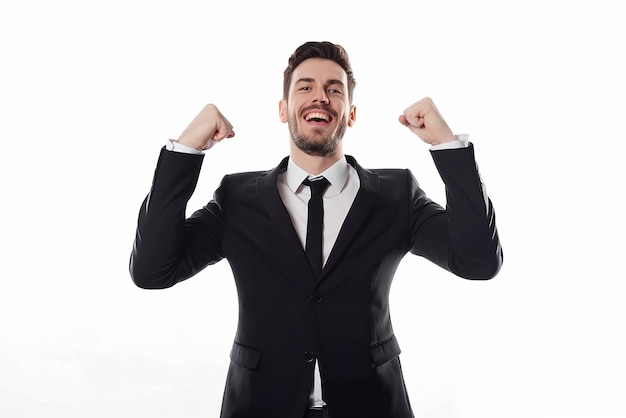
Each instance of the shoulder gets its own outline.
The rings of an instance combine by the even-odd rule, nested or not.
[[[353,166],[357,172],[361,177],[371,175],[377,176],[386,179],[400,179],[409,175],[410,175],[410,171],[406,168],[365,168],[360,165],[355,158],[349,155],[346,155],[346,158],[349,164]]]
[[[250,181],[256,182],[258,179],[270,177],[277,177],[280,173],[285,171],[287,163],[288,158],[286,156],[277,166],[270,169],[264,170],[259,170],[240,172],[231,173],[224,176],[224,180],[226,180],[234,185],[239,184],[246,184],[252,182]]]
[[[271,169],[231,173],[224,176],[221,184],[221,188],[226,188],[230,191],[235,191],[243,193],[247,192],[250,188],[255,189],[259,183],[267,185],[275,184],[279,174],[285,171],[285,164],[281,163],[280,165]]]
[[[233,192],[238,193],[245,193],[246,189],[255,188],[259,178],[267,177],[271,170],[266,171],[255,171],[231,173],[224,176],[220,185],[220,189],[226,189],[229,193]]]

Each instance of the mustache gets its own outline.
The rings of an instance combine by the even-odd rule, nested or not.
[[[324,104],[320,104],[318,105],[313,105],[305,108],[301,111],[301,115],[302,115],[311,110],[322,110],[330,114],[333,118],[337,118],[338,114],[333,108],[328,105]]]

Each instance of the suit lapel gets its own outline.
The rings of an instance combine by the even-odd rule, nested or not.
[[[324,278],[326,272],[331,270],[334,265],[340,260],[342,255],[350,245],[358,232],[370,213],[379,194],[379,176],[362,168],[352,156],[346,156],[348,163],[352,165],[356,170],[358,174],[360,182],[360,188],[341,228],[339,234],[327,261],[322,271],[321,280]]]
[[[278,176],[286,171],[288,158],[287,156],[276,168],[257,178],[256,189],[257,197],[278,231],[284,237],[285,249],[281,250],[285,255],[285,260],[295,260],[294,265],[303,266],[303,270],[310,273],[312,282],[315,282],[315,277],[309,265],[305,252],[294,228],[287,210],[278,191],[277,182]]]

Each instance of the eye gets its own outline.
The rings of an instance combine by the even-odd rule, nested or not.
[[[299,88],[299,91],[309,91],[312,89],[308,86],[303,86]]]
[[[335,88],[332,88],[328,89],[328,92],[334,94],[342,94],[342,91],[339,89]]]

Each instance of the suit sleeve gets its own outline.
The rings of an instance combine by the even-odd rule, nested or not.
[[[221,247],[222,216],[220,206],[214,199],[187,219],[186,214],[187,203],[195,189],[204,156],[170,152],[162,148],[154,175],[151,189],[140,208],[135,239],[130,259],[130,274],[135,284],[141,288],[154,289],[167,288],[194,275],[207,266],[215,263],[223,258]]]
[[[445,210],[426,198],[414,178],[410,178],[411,212],[411,252],[417,255],[421,255],[458,276],[469,279],[489,279],[495,277],[499,271],[503,262],[503,254],[498,235],[493,204],[487,197],[475,162],[473,146],[471,142],[467,148],[431,152],[436,166],[445,185],[446,195],[446,206]]]

